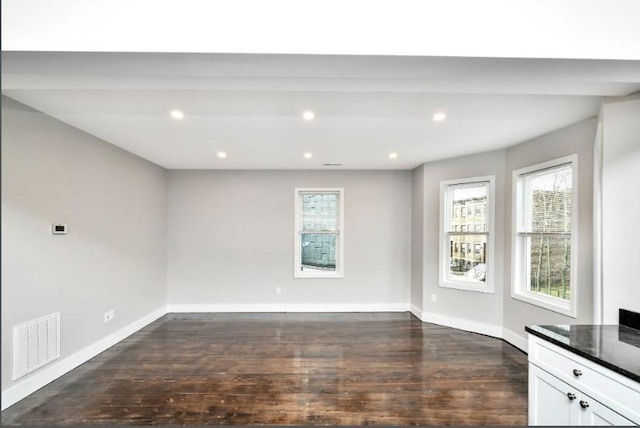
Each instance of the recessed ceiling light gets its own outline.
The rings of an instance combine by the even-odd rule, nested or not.
[[[446,117],[445,113],[439,112],[437,113],[435,113],[432,118],[434,122],[440,122],[445,120],[446,118]]]
[[[305,154],[303,155],[305,159],[311,159],[313,156],[313,154],[309,152],[305,152],[307,153],[303,153]]]
[[[315,113],[312,111],[305,111],[302,116],[305,120],[310,121],[314,119],[315,117]]]
[[[388,157],[390,158],[388,159],[396,159],[398,156],[398,154],[394,152],[390,153],[389,153]]]
[[[170,113],[171,117],[177,120],[181,120],[184,119],[185,116],[183,112],[179,110],[172,110]]]
[[[223,159],[227,157],[227,156],[226,152],[222,151],[218,152],[217,155],[218,157]]]

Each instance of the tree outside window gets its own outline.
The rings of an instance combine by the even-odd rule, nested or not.
[[[576,167],[574,156],[560,160],[514,172],[514,188],[516,192],[516,233],[514,239],[514,296],[569,315],[575,315],[575,284],[573,244],[575,237],[575,219],[574,204],[576,187],[574,171]]]

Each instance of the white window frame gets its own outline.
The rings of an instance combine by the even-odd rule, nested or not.
[[[439,287],[494,294],[495,285],[494,277],[495,253],[494,249],[495,223],[495,175],[487,175],[468,178],[440,181],[440,203],[439,276]],[[457,186],[467,186],[476,183],[488,183],[487,205],[488,215],[487,232],[456,232],[460,234],[470,235],[477,234],[487,236],[486,265],[486,277],[485,282],[455,281],[449,277],[450,256],[449,249],[450,236],[449,221],[453,207],[451,202],[452,194],[450,190]]]
[[[512,276],[511,297],[545,309],[575,318],[577,317],[578,285],[577,269],[578,261],[578,224],[579,214],[578,191],[578,156],[573,154],[513,171],[512,199]],[[522,176],[562,166],[569,165],[572,170],[572,203],[571,231],[570,280],[570,301],[533,292],[528,289],[528,281],[530,269],[528,261],[528,252],[526,246],[526,233],[520,232],[524,216],[523,211],[525,207],[523,184]]]
[[[295,212],[294,247],[294,278],[344,278],[344,188],[295,188],[295,204],[294,208]],[[300,205],[301,201],[300,195],[304,193],[335,193],[339,194],[338,201],[338,220],[339,224],[337,233],[336,256],[336,267],[335,271],[300,271],[302,253],[301,248],[301,240],[302,230]]]

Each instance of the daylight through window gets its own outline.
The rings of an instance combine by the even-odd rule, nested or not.
[[[575,251],[573,244],[575,193],[574,173],[575,165],[572,160],[564,159],[553,163],[518,172],[516,176],[516,232],[514,249],[516,254],[514,258],[515,265],[514,292],[515,296],[563,313],[574,314],[575,310],[574,300],[573,255]]]
[[[491,292],[490,274],[492,227],[492,200],[493,177],[481,177],[479,178],[442,182],[442,197],[441,276],[441,286],[445,287],[480,291]]]
[[[342,231],[343,193],[342,189],[296,189],[296,210],[295,277],[340,277],[342,273]]]

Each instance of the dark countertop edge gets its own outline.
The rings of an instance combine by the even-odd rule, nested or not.
[[[564,349],[589,360],[595,363],[611,370],[619,374],[640,383],[640,375],[628,371],[607,361],[603,360],[560,341],[539,331],[533,329],[528,326],[525,326],[525,331]]]

